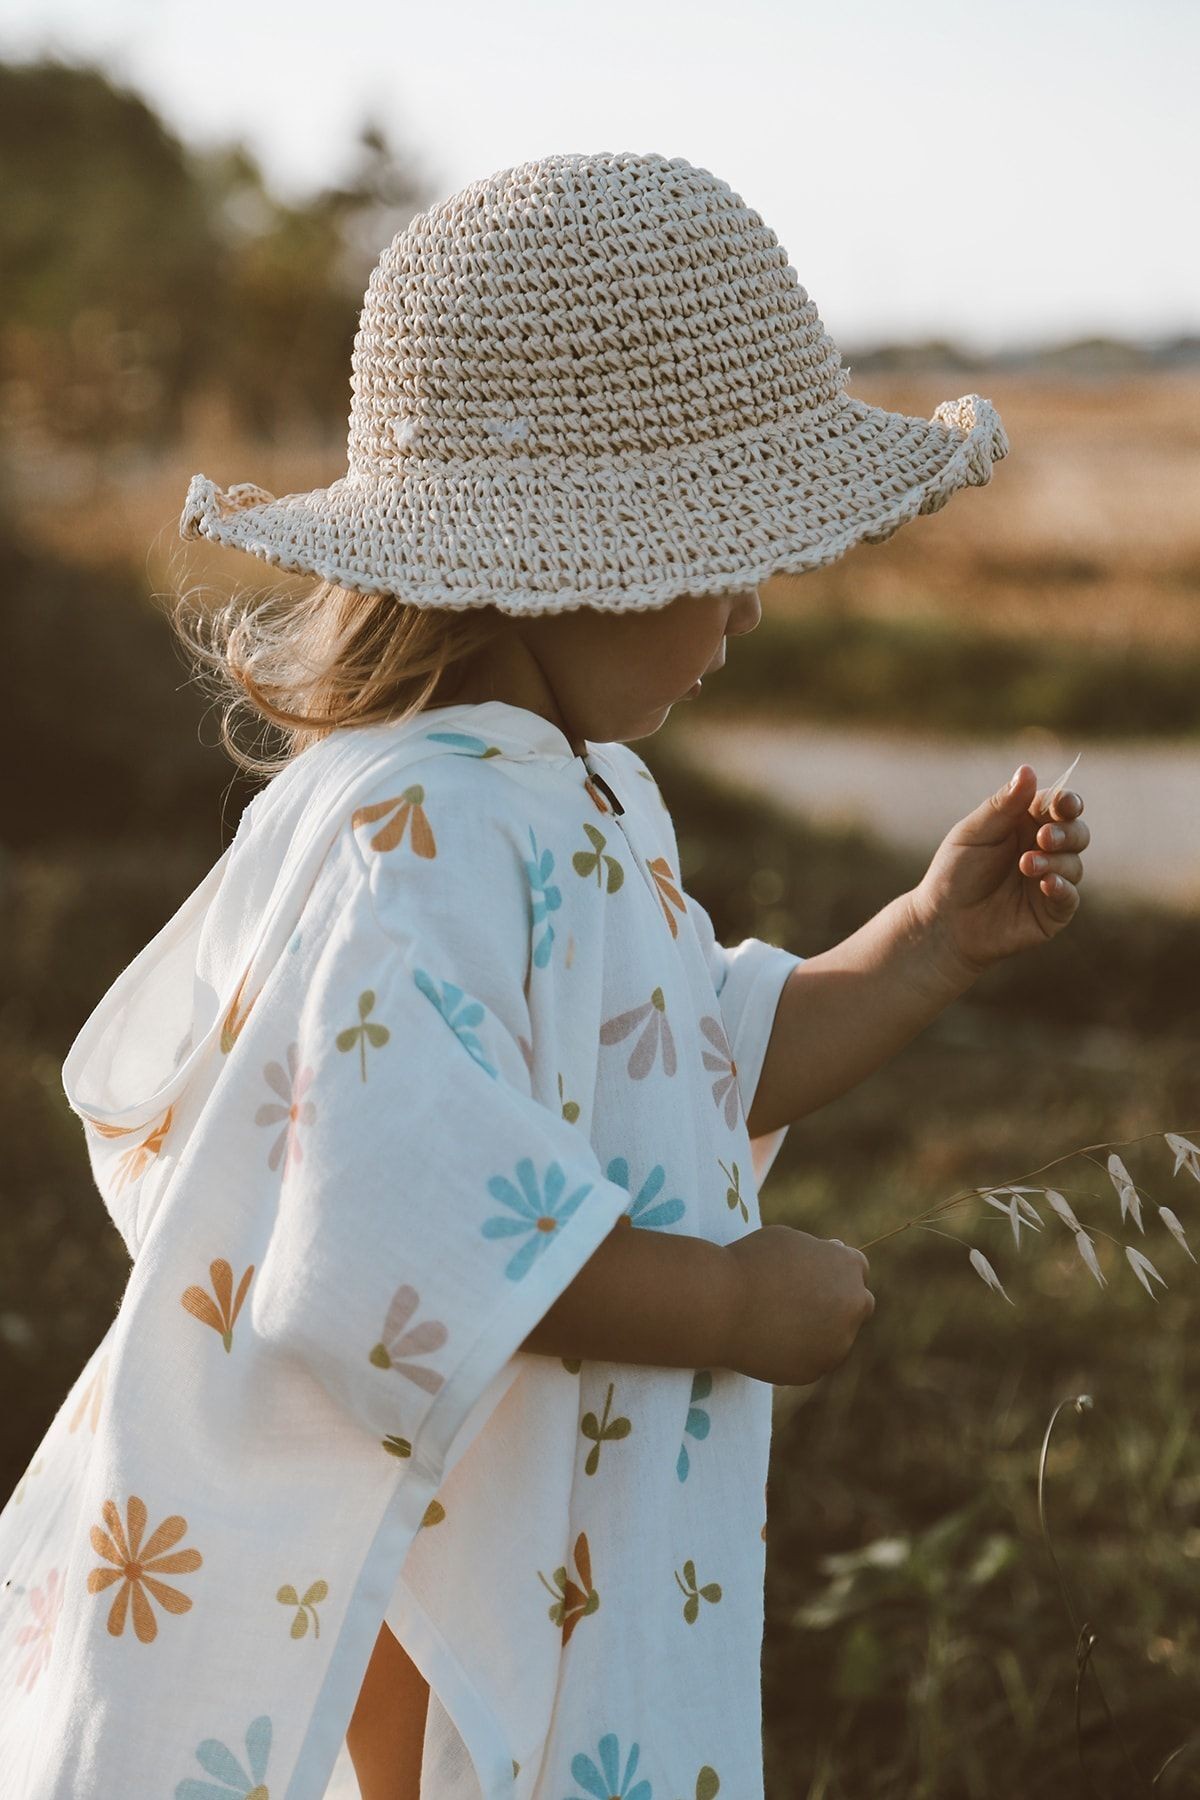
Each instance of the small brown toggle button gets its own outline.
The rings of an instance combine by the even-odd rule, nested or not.
[[[615,811],[619,815],[623,813],[625,809],[617,796],[609,784],[597,771],[593,770],[589,768],[589,773],[592,779],[602,790],[611,801]]]

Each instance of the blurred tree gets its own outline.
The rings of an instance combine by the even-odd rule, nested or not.
[[[421,205],[419,179],[396,159],[381,124],[364,125],[349,178],[291,206],[273,198],[251,153],[239,143],[202,154],[186,148],[139,95],[115,85],[106,72],[49,58],[29,64],[0,64],[0,180],[9,202],[0,218],[0,375],[11,450],[25,443],[98,448],[137,441],[153,449],[179,436],[187,399],[199,390],[223,390],[236,425],[258,435],[277,435],[304,423],[323,431],[348,413],[348,366],[365,279],[381,248]]]

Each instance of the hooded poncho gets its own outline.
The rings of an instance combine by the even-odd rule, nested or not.
[[[687,1370],[559,1359],[518,1347],[615,1224],[726,1242],[758,1227],[757,1189],[785,1133],[749,1141],[746,1122],[784,982],[801,957],[755,938],[722,948],[703,909],[682,889],[672,821],[648,768],[625,743],[589,744],[581,757],[558,728],[527,708],[494,701],[437,708],[391,724],[338,731],[306,749],[246,806],[235,839],[192,895],[117,980],[78,1034],[62,1072],[100,1192],[134,1260],[120,1307],[0,1515],[0,1767],[9,1800],[307,1800],[358,1795],[344,1737],[384,1619],[430,1683],[421,1800],[753,1800],[762,1793],[760,1679],[770,1386],[718,1367]]]

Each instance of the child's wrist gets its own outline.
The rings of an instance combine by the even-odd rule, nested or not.
[[[919,883],[916,888],[896,899],[898,928],[896,933],[898,954],[907,957],[917,982],[940,1007],[950,1003],[970,989],[984,971],[966,960],[960,952],[944,917],[928,900]]]

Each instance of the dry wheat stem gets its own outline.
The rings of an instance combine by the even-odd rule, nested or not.
[[[1087,1155],[1091,1152],[1116,1149],[1152,1138],[1165,1138],[1164,1130],[1155,1130],[1124,1140],[1101,1141],[1063,1154],[1031,1170],[1011,1181],[990,1186],[986,1191],[1009,1189],[1074,1157]],[[952,1208],[981,1195],[984,1189],[975,1186],[960,1191],[892,1229],[856,1247],[864,1251],[932,1218],[938,1217]],[[1200,1125],[1183,1128],[1179,1135],[1185,1136],[1200,1133]]]
[[[1037,1510],[1042,1536],[1058,1582],[1062,1599],[1075,1637],[1075,1725],[1077,1754],[1083,1778],[1092,1794],[1096,1792],[1087,1770],[1083,1753],[1082,1714],[1082,1683],[1089,1668],[1110,1727],[1113,1732],[1128,1770],[1139,1788],[1151,1792],[1132,1762],[1092,1659],[1098,1635],[1087,1622],[1080,1620],[1071,1592],[1054,1549],[1050,1534],[1045,1505],[1045,1479],[1050,1441],[1058,1416],[1070,1406],[1080,1415],[1092,1409],[1093,1403],[1089,1394],[1079,1394],[1059,1403],[1052,1414],[1045,1431],[1039,1460],[1037,1480]]]

